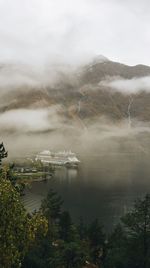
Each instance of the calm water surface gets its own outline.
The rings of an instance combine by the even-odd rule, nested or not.
[[[27,189],[24,198],[25,205],[29,211],[32,211],[39,208],[41,201],[46,195],[49,189],[52,188],[56,190],[62,197],[64,201],[64,209],[69,210],[74,220],[77,221],[82,216],[86,222],[89,222],[95,218],[99,218],[106,228],[109,229],[115,225],[121,215],[123,215],[133,204],[136,197],[140,197],[150,191],[150,154],[140,150],[133,150],[128,148],[128,151],[107,153],[103,152],[92,154],[87,152],[86,156],[83,154],[78,155],[81,161],[78,170],[70,169],[63,167],[56,169],[55,173],[52,179],[51,179],[46,182],[33,182],[31,189]]]

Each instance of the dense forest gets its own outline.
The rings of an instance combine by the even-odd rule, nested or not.
[[[51,188],[47,196],[42,202],[40,210],[30,214],[26,211],[21,201],[20,194],[20,188],[15,187],[14,180],[9,168],[5,166],[1,166],[0,173],[0,263],[0,267],[5,268],[15,268],[19,267],[30,268],[85,268],[89,267],[110,268],[146,268],[150,267],[150,195],[147,195],[141,199],[136,200],[133,208],[129,211],[121,218],[119,223],[110,234],[106,234],[103,226],[99,219],[95,219],[89,224],[85,224],[84,219],[80,218],[77,225],[73,222],[68,211],[63,211],[63,199]],[[0,149],[0,160],[8,156],[2,143]]]

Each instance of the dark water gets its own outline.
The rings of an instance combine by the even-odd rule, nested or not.
[[[132,148],[128,148],[128,150],[123,150],[123,152],[110,151],[92,154],[88,150],[85,158],[85,153],[78,155],[81,161],[78,170],[70,169],[63,167],[56,169],[54,177],[46,182],[33,182],[31,189],[27,189],[26,194],[24,198],[24,202],[27,208],[31,211],[38,208],[42,199],[46,196],[47,192],[51,188],[55,189],[62,197],[64,201],[64,208],[70,212],[74,220],[77,221],[82,216],[87,223],[96,218],[99,218],[104,225],[106,229],[110,230],[116,223],[121,215],[123,215],[133,204],[135,198],[140,197],[150,191],[150,154],[142,150],[136,150]]]

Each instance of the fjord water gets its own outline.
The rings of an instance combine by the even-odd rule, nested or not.
[[[98,217],[108,231],[118,222],[119,218],[131,208],[135,199],[142,196],[146,193],[150,192],[150,157],[149,134],[145,133],[137,137],[133,136],[132,138],[117,138],[117,140],[113,139],[113,143],[108,141],[100,144],[95,143],[90,146],[86,146],[81,150],[81,146],[76,146],[76,153],[81,162],[78,169],[69,169],[65,167],[59,167],[55,172],[54,176],[49,180],[45,182],[33,182],[31,188],[26,190],[26,194],[24,197],[24,202],[27,208],[31,211],[38,208],[42,199],[45,197],[49,189],[52,188],[58,192],[62,197],[64,201],[64,209],[69,210],[74,220],[77,221],[81,216],[87,223]]]

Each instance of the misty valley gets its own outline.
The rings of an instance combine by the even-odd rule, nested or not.
[[[77,155],[80,161],[78,169],[62,167],[58,168],[47,182],[33,182],[25,191],[24,202],[30,211],[39,208],[42,198],[46,196],[48,189],[55,188],[64,200],[64,208],[69,210],[74,220],[77,221],[82,215],[88,223],[97,216],[107,229],[111,229],[125,212],[133,205],[133,201],[147,192],[150,186],[149,176],[150,172],[149,158],[150,150],[150,143],[149,139],[150,127],[149,121],[150,115],[149,101],[150,97],[149,87],[150,79],[150,66],[138,65],[133,67],[110,61],[104,57],[100,56],[86,65],[75,69],[69,69],[67,65],[60,67],[56,65],[43,71],[24,65],[5,65],[1,67],[0,79],[2,88],[1,93],[0,120],[1,136],[9,152],[7,161],[16,163],[18,159],[29,158],[33,155],[43,150],[58,151],[72,151]],[[9,83],[4,83],[7,72],[11,78],[11,89]],[[34,174],[34,180],[39,178],[40,174]]]
[[[43,149],[71,150],[75,152],[80,162],[77,167],[56,166],[53,172],[48,173],[48,179],[43,181],[37,181],[43,175],[35,173],[33,179],[29,180],[29,184],[25,190],[25,194],[22,198],[25,205],[28,211],[32,212],[39,209],[42,200],[51,188],[55,189],[62,197],[64,201],[64,209],[69,210],[73,219],[78,222],[81,216],[89,223],[94,218],[99,218],[104,225],[107,231],[110,231],[118,222],[121,216],[125,214],[132,206],[137,197],[141,197],[149,191],[150,183],[149,177],[150,171],[149,158],[150,150],[149,131],[138,127],[129,129],[127,125],[115,128],[111,126],[107,130],[101,129],[90,130],[80,136],[72,132],[72,135],[67,136],[67,131],[63,138],[59,133],[51,133],[41,134],[36,136],[32,134],[25,137],[20,137],[13,136],[14,148],[8,135],[6,142],[8,148],[12,148],[9,153],[10,162],[14,162],[16,166],[18,160],[23,162],[33,156],[34,149],[39,152]],[[19,146],[18,156],[10,157],[19,142]],[[22,156],[20,148],[23,146],[25,153]],[[29,153],[28,148],[24,148],[24,144],[30,144]],[[20,178],[23,177],[23,173],[20,173]],[[26,153],[26,159],[24,157]]]
[[[19,219],[15,224],[20,224],[17,229],[23,240],[23,246],[19,244],[18,248],[24,248],[24,252],[20,251],[23,256],[11,258],[10,262],[15,264],[22,259],[22,267],[53,268],[79,268],[98,267],[111,268],[114,260],[114,268],[149,268],[141,264],[148,253],[142,250],[138,253],[140,266],[136,266],[136,261],[135,251],[130,248],[147,247],[147,240],[142,240],[149,231],[147,225],[139,232],[138,228],[144,225],[144,215],[149,218],[150,198],[149,194],[150,188],[150,105],[150,67],[142,65],[130,66],[111,61],[104,57],[99,57],[88,64],[74,69],[62,66],[46,67],[42,70],[24,65],[7,65],[1,66],[0,79],[1,94],[0,105],[0,127],[1,137],[4,144],[0,144],[1,173],[2,177],[0,191],[2,190],[1,203],[8,199],[7,208],[14,206],[10,218]],[[8,263],[6,251],[2,260],[5,268]],[[11,76],[11,85],[5,81],[6,73]],[[7,240],[9,245],[10,237],[15,238],[13,229],[11,235]],[[123,265],[126,260],[126,266],[115,266],[117,262]],[[6,210],[4,204],[2,213],[6,214]],[[16,208],[20,209],[21,217]],[[3,198],[4,193],[7,198]]]
[[[0,0],[0,268],[150,268],[150,52],[150,0],[75,0]]]

